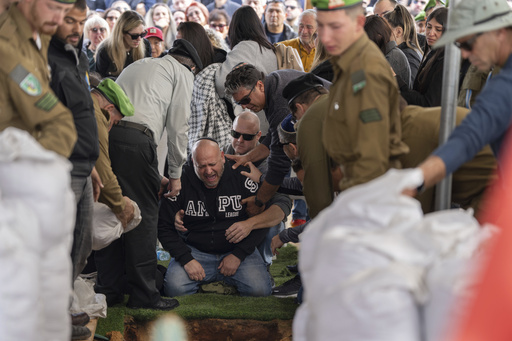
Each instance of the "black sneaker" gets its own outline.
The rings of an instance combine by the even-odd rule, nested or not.
[[[80,326],[72,325],[72,335],[71,340],[86,340],[90,338],[92,334],[91,335],[91,331],[88,328],[84,326]]]
[[[298,292],[302,285],[300,275],[296,275],[295,277],[279,286],[274,288],[272,291],[272,295],[276,297],[282,298],[289,297],[297,297]]]
[[[292,273],[298,273],[298,264],[294,264],[296,265],[289,265],[285,267]]]

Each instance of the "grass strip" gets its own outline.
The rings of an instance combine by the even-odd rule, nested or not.
[[[292,298],[260,297],[241,297],[237,295],[225,295],[200,293],[176,298],[180,303],[179,307],[172,311],[186,320],[214,318],[225,319],[247,319],[265,321],[277,319],[286,320],[293,319],[297,305]],[[96,331],[98,335],[104,335],[110,331],[117,331],[124,332],[124,315],[132,316],[136,321],[144,322],[154,320],[167,312],[142,308],[137,310],[126,308],[126,302],[129,296],[125,296],[125,303],[108,308],[106,319],[99,319]],[[297,248],[291,244],[280,250],[279,255],[270,268],[270,272],[274,279],[277,286],[294,277],[286,267],[297,263]]]

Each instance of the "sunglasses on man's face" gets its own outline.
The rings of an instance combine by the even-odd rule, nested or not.
[[[128,36],[130,36],[132,40],[137,40],[140,36],[140,38],[144,38],[147,34],[147,31],[145,31],[139,34],[133,34],[126,32],[123,33],[130,35]]]
[[[103,27],[99,28],[95,28],[97,27],[91,29],[91,31],[95,33],[98,33],[98,31],[102,33],[105,33],[107,29]]]
[[[236,104],[240,106],[247,105],[251,102],[251,100],[250,96],[254,89],[257,84],[257,82],[252,88],[248,94],[243,97],[243,98],[238,101],[235,101]]]
[[[459,42],[455,41],[454,43],[459,49],[464,50],[468,52],[472,52],[473,48],[477,38],[484,33],[477,33],[475,36],[463,42]]]
[[[245,141],[252,141],[258,134],[259,133],[253,134],[243,134],[238,132],[234,130],[231,130],[231,136],[237,139],[240,138],[241,135]]]

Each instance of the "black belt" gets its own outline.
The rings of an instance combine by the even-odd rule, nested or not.
[[[153,134],[151,130],[147,127],[141,124],[135,123],[136,122],[124,121],[122,120],[118,122],[118,125],[121,126],[129,128],[132,128],[140,131],[149,137],[153,139]]]

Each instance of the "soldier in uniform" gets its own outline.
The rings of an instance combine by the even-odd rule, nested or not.
[[[333,56],[332,61],[335,74],[335,81],[331,87],[328,102],[328,110],[323,127],[323,143],[329,156],[342,167],[343,177],[339,184],[340,190],[344,190],[355,185],[367,182],[383,174],[390,168],[401,168],[398,157],[409,151],[408,147],[401,140],[401,129],[399,111],[399,90],[390,67],[380,50],[370,41],[363,29],[365,18],[361,0],[313,0],[313,4],[317,9],[318,30],[319,36],[328,53]]]
[[[69,110],[59,102],[49,86],[49,74],[47,52],[51,35],[63,21],[63,17],[73,6],[74,0],[23,0],[16,4],[12,4],[7,11],[0,16],[0,54],[2,58],[0,65],[0,131],[10,126],[27,131],[44,147],[66,157],[70,156],[77,138],[73,119]]]

